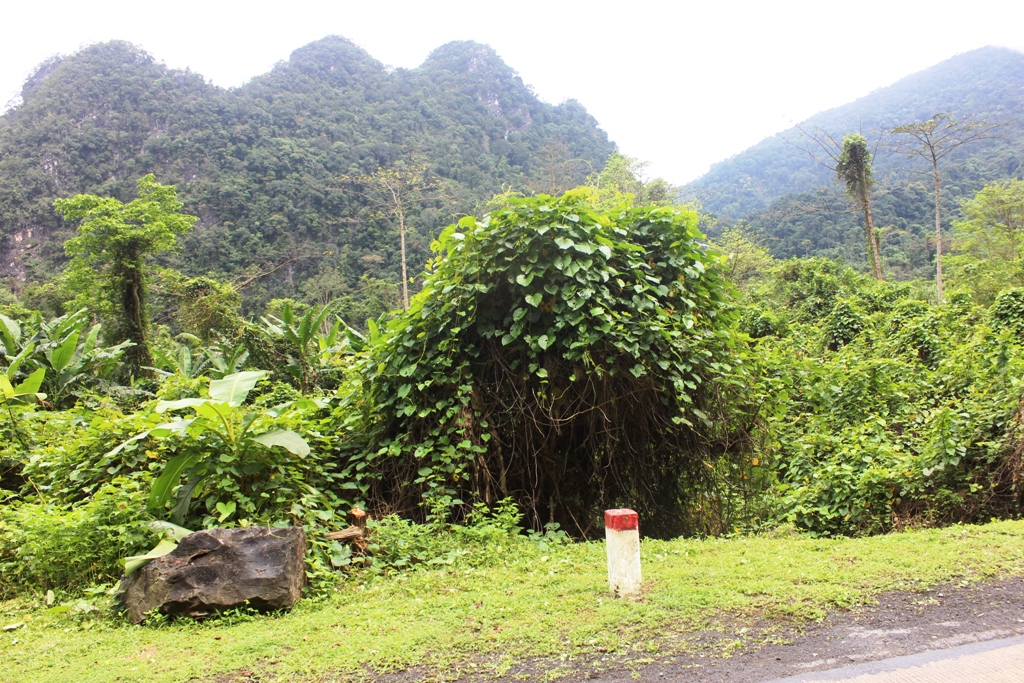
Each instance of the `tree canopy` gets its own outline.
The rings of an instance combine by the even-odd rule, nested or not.
[[[152,364],[147,338],[149,322],[145,265],[146,259],[175,248],[178,237],[192,229],[197,217],[181,213],[182,206],[173,187],[157,183],[153,175],[148,175],[138,180],[138,198],[126,204],[114,198],[83,194],[55,201],[56,211],[69,221],[82,221],[75,236],[66,242],[65,247],[71,261],[68,275],[82,303],[90,303],[108,318],[107,339],[110,343],[133,342],[124,355],[128,374],[137,376]]]
[[[342,178],[423,163],[446,191],[415,205],[408,215],[407,256],[410,273],[418,273],[430,255],[429,242],[456,216],[478,210],[495,192],[531,189],[549,161],[576,160],[559,175],[556,192],[581,184],[592,170],[599,170],[614,147],[584,108],[573,100],[556,106],[542,103],[490,47],[470,42],[454,42],[437,49],[419,68],[390,70],[347,39],[331,35],[294,51],[290,58],[236,90],[212,87],[199,74],[169,69],[135,46],[120,42],[93,45],[76,54],[46,63],[25,85],[21,104],[0,117],[0,271],[15,290],[46,280],[66,262],[61,243],[71,235],[52,213],[53,199],[78,193],[109,195],[127,203],[133,196],[135,179],[147,173],[177,187],[187,212],[200,217],[197,230],[182,238],[182,253],[166,261],[191,276],[246,279],[288,262],[288,266],[251,282],[244,292],[246,312],[259,311],[269,299],[301,296],[306,281],[315,277],[339,298],[352,297],[357,309],[364,292],[362,277],[398,284],[401,270],[397,217],[368,217],[371,202],[349,191]]]

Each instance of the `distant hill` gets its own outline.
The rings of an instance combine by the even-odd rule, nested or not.
[[[900,125],[930,118],[936,113],[949,111],[957,115],[975,115],[993,121],[1024,117],[1024,54],[1004,48],[984,47],[952,58],[843,106],[820,113],[794,127],[767,139],[731,158],[714,165],[709,172],[684,188],[686,195],[699,197],[705,209],[720,215],[739,218],[753,211],[768,208],[773,201],[786,195],[808,191],[833,182],[830,173],[808,155],[806,150],[822,154],[801,132],[819,129],[839,139],[846,133],[860,131],[870,137]],[[996,175],[1018,173],[1023,160],[1021,154],[1024,131],[1019,125],[1007,131],[1011,139],[964,150]],[[882,148],[875,161],[876,173],[883,177],[908,164],[907,160]]]
[[[71,56],[47,61],[24,85],[21,104],[0,117],[0,276],[16,283],[46,281],[63,263],[62,241],[70,234],[51,209],[54,198],[81,192],[107,194],[130,200],[137,178],[152,171],[161,182],[176,184],[188,210],[202,219],[173,264],[192,274],[237,275],[255,264],[266,267],[290,261],[289,266],[258,282],[253,297],[298,296],[303,282],[313,275],[341,290],[354,288],[363,274],[395,280],[398,272],[397,239],[388,218],[367,214],[365,200],[346,189],[342,177],[413,161],[425,163],[443,187],[412,209],[409,243],[413,272],[426,262],[430,238],[457,214],[472,211],[502,189],[553,190],[580,183],[591,170],[601,168],[614,147],[592,117],[574,100],[555,106],[540,101],[490,47],[470,42],[453,42],[436,49],[419,68],[390,70],[346,38],[328,37],[294,51],[288,60],[239,88],[226,90],[209,85],[198,73],[168,69],[138,47],[120,41],[95,45]]]
[[[1016,120],[1000,130],[999,138],[967,145],[950,157],[944,171],[943,208],[947,226],[957,217],[961,199],[970,196],[989,181],[1022,177],[1024,160],[1024,54],[1003,48],[987,47],[959,55],[841,107],[818,114],[798,126],[763,141],[736,156],[713,166],[709,173],[684,188],[684,196],[699,198],[705,210],[718,215],[726,225],[742,218],[761,237],[776,257],[817,256],[840,258],[860,268],[866,265],[860,220],[829,171],[807,153],[824,158],[824,153],[803,132],[823,131],[838,140],[846,133],[861,131],[871,140],[899,125],[927,119],[940,112],[950,112],[959,117],[974,115],[990,122]],[[887,149],[884,138],[874,160],[877,184],[873,194],[876,225],[882,227],[882,249],[887,273],[898,278],[931,277],[934,247],[930,240],[934,218],[930,179],[912,171],[925,170],[920,163]]]

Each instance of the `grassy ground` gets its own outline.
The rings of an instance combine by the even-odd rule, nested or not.
[[[858,539],[815,539],[794,535],[702,540],[648,541],[643,543],[644,599],[634,603],[608,598],[602,543],[542,548],[525,539],[506,560],[486,568],[421,570],[390,578],[372,577],[344,584],[330,600],[300,603],[291,614],[267,617],[231,616],[207,623],[136,627],[71,611],[58,615],[47,613],[41,600],[0,603],[0,628],[21,623],[21,627],[0,632],[0,681],[147,681],[230,680],[253,672],[260,681],[316,681],[358,678],[370,668],[379,671],[421,666],[451,674],[474,671],[496,678],[514,661],[530,657],[557,658],[592,652],[628,653],[649,659],[687,642],[685,634],[718,622],[739,633],[748,624],[821,618],[830,609],[870,603],[874,595],[888,590],[921,588],[941,582],[972,582],[998,576],[1024,575],[1024,522],[1001,522],[975,527],[956,527]]]

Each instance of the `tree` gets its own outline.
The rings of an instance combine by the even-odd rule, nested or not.
[[[804,149],[810,157],[833,173],[837,183],[844,183],[847,195],[861,212],[864,220],[864,230],[867,246],[867,254],[873,270],[874,277],[878,280],[884,280],[878,236],[874,227],[874,221],[871,209],[871,190],[874,184],[872,165],[873,154],[868,148],[868,142],[864,135],[857,133],[848,133],[840,143],[826,132],[816,128],[812,133],[797,126],[803,135],[811,139],[828,157],[828,161],[821,159],[810,150]],[[880,142],[876,139],[876,148]]]
[[[397,220],[399,226],[403,309],[409,310],[409,301],[406,244],[406,231],[409,212],[412,207],[423,200],[425,192],[436,187],[436,181],[431,176],[425,163],[400,163],[390,168],[381,167],[370,174],[351,175],[344,178],[353,186],[352,191],[364,198],[385,215]]]
[[[574,156],[570,147],[566,142],[558,138],[551,138],[532,155],[530,161],[534,180],[528,186],[533,192],[557,195],[579,184],[587,173],[594,171],[594,165],[590,160]]]
[[[835,172],[837,182],[841,182],[845,185],[847,193],[860,209],[863,215],[865,236],[868,244],[868,252],[871,258],[875,279],[884,280],[881,260],[878,236],[875,230],[871,207],[870,193],[874,182],[872,170],[872,155],[868,148],[867,140],[863,135],[850,133],[843,137],[841,153],[836,159]]]
[[[725,229],[712,243],[713,247],[725,256],[724,272],[730,281],[743,288],[751,281],[765,276],[775,263],[770,252],[756,235],[751,232],[747,224],[742,221],[735,226]]]
[[[936,114],[926,121],[903,125],[893,129],[891,133],[899,137],[896,146],[897,151],[912,157],[918,157],[928,161],[934,185],[936,261],[936,288],[938,304],[943,302],[942,241],[940,200],[940,163],[955,150],[965,144],[990,138],[993,131],[1006,123],[989,124],[971,117],[957,120],[950,112]]]
[[[668,182],[661,178],[646,180],[646,170],[649,164],[624,155],[616,151],[611,154],[601,172],[592,175],[587,179],[589,185],[595,187],[600,192],[611,192],[613,196],[610,201],[617,202],[619,194],[632,194],[634,206],[669,205],[674,199],[672,189]]]
[[[957,253],[950,258],[950,269],[954,276],[963,276],[969,280],[980,301],[988,303],[1003,289],[1024,285],[1024,274],[1021,267],[1024,254],[1024,181],[1016,180],[986,185],[973,199],[962,202],[964,220],[954,222],[954,248]]]
[[[119,343],[127,340],[134,344],[124,352],[125,376],[148,376],[152,360],[147,341],[148,328],[146,259],[175,248],[177,236],[189,232],[198,218],[183,213],[173,186],[161,185],[151,173],[137,181],[138,198],[125,205],[115,198],[84,194],[55,201],[56,211],[69,221],[82,220],[75,236],[66,242],[65,251],[72,258],[68,271],[70,279],[78,284],[83,295],[95,297],[110,320],[107,329],[108,342]]]

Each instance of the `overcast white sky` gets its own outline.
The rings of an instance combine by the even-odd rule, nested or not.
[[[1,0],[0,104],[13,98],[35,66],[54,53],[68,54],[95,42],[121,38],[141,46],[172,68],[189,67],[221,86],[237,86],[286,58],[293,49],[332,33],[353,39],[386,65],[411,68],[420,64],[430,51],[448,41],[468,39],[490,44],[544,100],[555,103],[574,97],[583,103],[624,153],[651,162],[651,172],[679,185],[693,179],[717,162],[821,110],[838,106],[961,52],[992,44],[1024,50],[1024,2],[979,0],[964,4],[931,0],[846,3],[832,2],[730,2],[719,0],[576,2],[521,0],[510,2],[298,0],[271,2],[93,0],[89,2]]]

